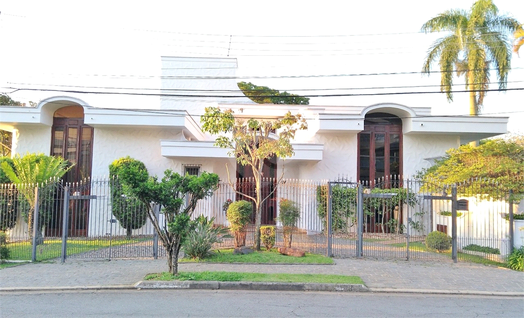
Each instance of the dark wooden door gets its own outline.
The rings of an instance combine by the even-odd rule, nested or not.
[[[263,175],[261,193],[263,198],[269,196],[262,205],[261,223],[264,225],[274,225],[276,216],[276,200],[277,196],[275,188],[276,184],[277,160],[276,156],[273,156],[264,160],[264,164],[262,174]],[[255,183],[251,167],[237,164],[237,188],[243,193],[250,196],[255,197],[256,193]],[[249,201],[251,200],[241,194],[237,194],[236,200],[245,200]],[[255,218],[255,213],[253,213],[252,221],[254,224]]]

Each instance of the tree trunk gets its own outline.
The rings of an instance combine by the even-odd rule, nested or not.
[[[126,231],[127,240],[131,240],[132,236],[132,228],[127,228]]]
[[[474,84],[474,79],[473,72],[469,72],[468,76],[469,78],[469,97],[470,107],[469,112],[470,116],[477,116],[478,114],[478,108],[476,96],[476,92],[474,91],[474,87],[473,82]],[[478,142],[476,141],[472,141],[468,144],[473,147],[477,147],[478,146]]]
[[[260,241],[261,232],[260,234],[261,220],[262,207],[261,200],[261,177],[259,176],[255,178],[256,184],[256,200],[255,205],[256,209],[255,222],[254,245],[254,249],[257,251],[261,251],[261,239]]]
[[[173,275],[178,275],[178,256],[180,249],[180,245],[178,244],[173,243],[168,246],[170,247],[166,247],[167,255],[167,259],[169,270],[169,272]]]

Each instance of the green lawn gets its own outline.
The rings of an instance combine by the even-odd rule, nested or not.
[[[294,257],[280,254],[275,248],[270,251],[266,251],[254,252],[250,254],[233,254],[233,249],[222,249],[220,250],[216,250],[212,256],[204,259],[195,260],[195,259],[184,258],[179,261],[184,262],[196,262],[223,263],[261,263],[284,264],[333,264],[333,260],[328,257],[316,254],[306,253],[305,257]]]
[[[481,256],[468,254],[466,253],[458,252],[457,255],[458,260],[468,262],[480,264],[497,266],[502,267],[507,267],[507,264],[487,259]],[[409,246],[411,251],[425,252],[432,253],[437,253],[437,251],[426,247],[425,243],[421,242],[411,242]],[[390,246],[402,247],[405,248],[407,243],[397,243],[395,244],[391,244]],[[451,260],[451,249],[446,251],[440,254],[448,255]]]
[[[343,284],[364,284],[361,278],[357,276],[331,275],[319,274],[293,274],[273,273],[269,274],[257,273],[229,272],[210,272],[206,271],[204,272],[180,272],[178,276],[174,276],[169,273],[150,274],[145,277],[145,280],[160,280],[165,281],[178,280],[185,281],[189,280],[194,281],[235,281],[258,282],[277,282],[300,283],[320,283]]]
[[[67,255],[72,255],[109,247],[110,241],[106,239],[68,239],[67,244]],[[45,239],[43,244],[37,246],[37,260],[39,261],[57,258],[61,256],[62,241],[59,239]],[[10,251],[10,259],[17,260],[31,260],[32,252],[32,246],[31,242],[26,241],[22,242],[9,243],[7,246]],[[141,239],[133,239],[129,240],[120,238],[111,240],[111,246],[117,246],[141,241]]]

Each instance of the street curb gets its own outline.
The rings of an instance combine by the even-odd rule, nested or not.
[[[214,290],[218,289],[227,290],[257,290],[280,291],[321,291],[344,292],[366,292],[370,291],[367,287],[361,284],[329,284],[307,283],[290,283],[268,282],[229,282],[207,281],[141,281],[134,285],[138,289],[210,289]]]
[[[332,284],[298,283],[258,282],[228,282],[206,281],[141,281],[133,285],[116,285],[106,286],[102,285],[88,286],[37,287],[10,287],[0,288],[0,293],[7,292],[47,292],[68,291],[123,290],[160,289],[179,289],[236,290],[282,291],[300,291],[343,292],[360,292],[406,294],[451,295],[486,296],[513,297],[524,297],[524,292],[500,292],[488,291],[454,290],[414,289],[376,288],[369,288],[360,284]]]
[[[95,290],[120,290],[131,289],[129,290],[135,289],[135,285],[113,285],[109,286],[99,285],[93,286],[67,286],[45,287],[10,287],[0,288],[0,292],[30,292],[53,291],[64,291]]]
[[[465,295],[488,296],[493,296],[516,297],[524,297],[524,292],[507,292],[485,291],[459,290],[445,290],[423,289],[405,289],[383,288],[369,288],[369,291],[375,293],[401,293],[424,294],[431,294],[454,295]]]

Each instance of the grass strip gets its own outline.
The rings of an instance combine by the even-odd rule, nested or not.
[[[461,252],[457,252],[457,258],[461,261],[463,261],[478,264],[494,266],[501,267],[508,267],[506,263],[491,260],[478,255],[473,255]],[[419,252],[436,253],[436,250],[431,249],[427,247],[424,243],[420,242],[410,242],[410,251]],[[405,248],[407,243],[397,243],[395,244],[391,244],[390,246]],[[448,255],[451,260],[451,249],[440,254]]]
[[[304,257],[294,257],[280,254],[275,248],[269,251],[254,252],[249,254],[233,254],[233,249],[222,249],[214,251],[213,255],[204,259],[194,259],[186,258],[179,260],[182,262],[197,262],[220,263],[245,263],[268,264],[334,264],[333,260],[330,258],[322,255],[306,253]]]
[[[105,248],[108,248],[111,243],[112,247],[135,243],[145,240],[143,239],[113,239],[110,243],[109,239],[67,239],[67,255],[72,255]],[[37,246],[37,260],[40,261],[60,257],[62,246],[62,239],[45,239],[43,244]],[[17,260],[31,260],[32,250],[32,244],[28,240],[23,242],[15,242],[6,244],[10,251],[10,259]]]
[[[237,282],[241,281],[246,282],[274,282],[297,283],[318,283],[341,284],[364,284],[361,278],[357,276],[334,275],[318,274],[296,274],[274,273],[254,273],[234,272],[212,271],[205,271],[203,272],[179,272],[179,276],[175,276],[167,272],[150,274],[146,275],[145,280],[173,281],[171,280],[188,281],[232,281]]]

